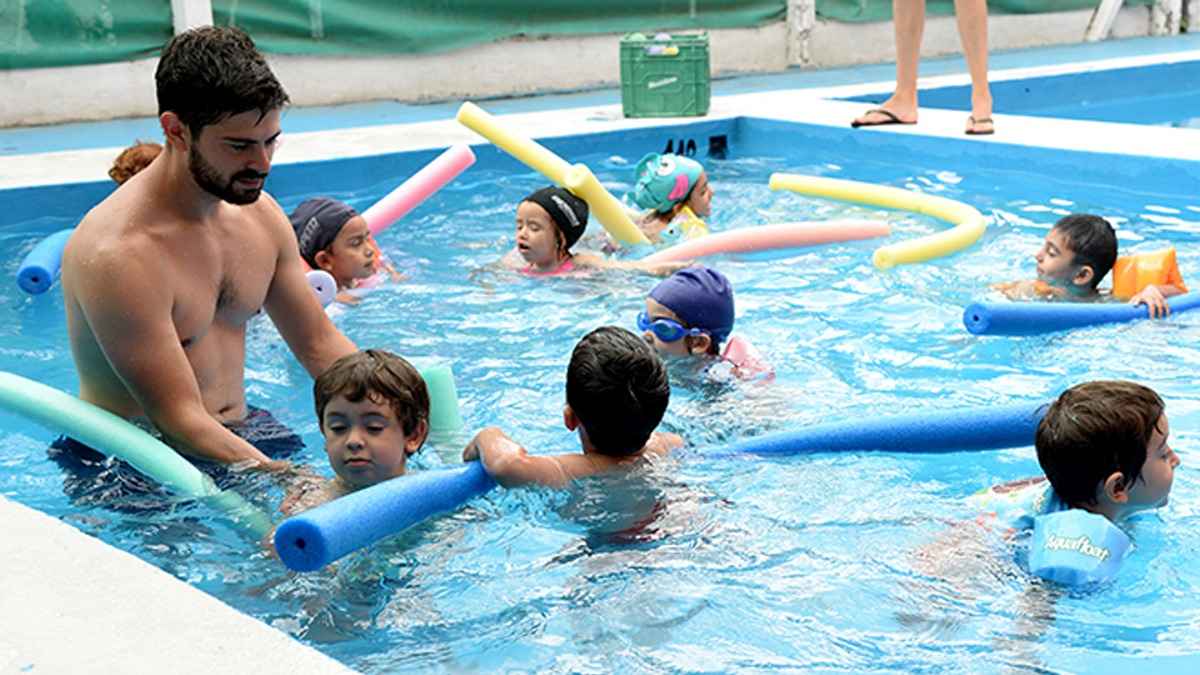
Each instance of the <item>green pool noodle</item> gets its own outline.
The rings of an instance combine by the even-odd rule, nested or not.
[[[456,431],[462,428],[463,424],[451,367],[444,365],[440,365],[421,370],[420,373],[425,381],[430,399],[430,429],[438,431]]]
[[[257,534],[265,534],[273,525],[270,517],[235,493],[219,490],[211,479],[173,449],[130,422],[97,406],[38,382],[7,372],[0,371],[0,407],[50,430],[69,437],[102,453],[125,461],[142,473],[186,497],[205,500]]]

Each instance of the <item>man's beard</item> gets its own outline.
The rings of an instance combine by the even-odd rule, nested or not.
[[[237,187],[236,181],[243,178],[254,179],[265,179],[267,174],[254,171],[249,169],[235,174],[225,181],[215,168],[204,160],[197,147],[193,144],[189,153],[189,169],[194,179],[201,188],[226,202],[237,205],[251,204],[257,200],[262,191],[261,187],[250,189],[241,189]]]

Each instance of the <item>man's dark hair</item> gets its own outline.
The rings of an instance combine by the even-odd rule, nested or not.
[[[174,37],[164,47],[155,75],[159,114],[170,111],[178,115],[194,135],[199,135],[202,128],[230,116],[257,109],[262,117],[287,104],[289,97],[250,37],[240,29],[221,26],[206,26],[189,30]]]
[[[600,453],[613,456],[636,455],[645,445],[663,417],[669,401],[670,389],[667,371],[661,357],[642,338],[623,328],[608,326],[596,329],[581,339],[573,351],[567,373],[567,402],[578,417],[590,441]]]

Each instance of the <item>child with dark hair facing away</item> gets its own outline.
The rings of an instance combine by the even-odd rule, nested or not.
[[[645,310],[637,315],[637,326],[648,343],[664,356],[691,357],[701,360],[710,368],[719,364],[727,364],[732,375],[742,379],[754,379],[771,374],[771,367],[759,360],[757,353],[746,341],[730,334],[734,326],[735,312],[733,288],[727,277],[717,270],[702,266],[695,266],[678,271],[655,286],[645,300]],[[726,343],[724,353],[720,348]]]
[[[1124,284],[1126,265],[1138,263],[1129,257],[1118,259],[1118,245],[1115,231],[1107,220],[1099,216],[1087,214],[1071,214],[1057,221],[1047,235],[1042,246],[1035,255],[1037,280],[996,284],[992,286],[1014,300],[1038,297],[1048,299],[1092,300],[1100,297],[1099,282],[1114,269],[1114,295],[1128,298],[1131,305],[1147,305],[1151,317],[1167,316],[1170,310],[1165,299],[1187,291],[1174,265],[1173,248],[1169,265],[1174,274],[1168,271],[1153,283]]]
[[[370,233],[366,220],[352,207],[338,200],[327,197],[310,198],[301,203],[290,216],[301,255],[311,269],[327,271],[335,280],[338,290],[336,300],[348,304],[358,304],[362,298],[349,291],[362,285],[383,270],[394,280],[403,279],[382,257]]]
[[[337,360],[315,380],[313,390],[316,413],[330,463],[336,476],[315,489],[310,485],[287,498],[279,508],[289,514],[308,509],[362,488],[404,475],[407,469],[407,460],[422,447],[429,429],[430,397],[424,380],[418,371],[402,357],[383,350],[370,349],[345,355]]]
[[[704,219],[710,215],[711,202],[715,192],[709,183],[705,170],[698,161],[682,155],[650,153],[641,159],[635,169],[635,187],[626,197],[638,206],[647,210],[638,224],[651,243],[669,245],[710,234]]]
[[[563,412],[564,423],[569,430],[578,432],[583,452],[553,456],[529,455],[526,450],[494,426],[480,431],[463,452],[464,461],[481,460],[485,469],[497,483],[510,488],[530,483],[553,487],[564,487],[578,478],[627,470],[646,458],[666,454],[684,443],[678,435],[654,431],[665,413],[670,395],[667,373],[661,358],[638,336],[624,329],[610,326],[596,329],[584,337],[573,350],[566,378],[566,405]]]
[[[567,274],[582,268],[611,269],[616,268],[641,270],[653,274],[664,275],[685,265],[678,263],[645,264],[639,261],[616,261],[594,254],[577,254],[570,251],[587,229],[589,211],[587,203],[564,188],[556,186],[548,186],[531,193],[519,203],[516,216],[517,231],[515,251],[525,264],[521,269],[523,273],[533,276],[553,276]]]
[[[1117,525],[1136,513],[1167,505],[1174,472],[1181,462],[1169,444],[1169,426],[1162,399],[1149,387],[1127,381],[1094,381],[1071,387],[1049,406],[1037,428],[1035,440],[1038,459],[1045,476],[996,486],[974,498],[986,511],[1001,511],[1016,530],[1033,529],[1029,558],[1032,572],[1053,580],[1073,584],[1100,581],[1114,576],[1129,551],[1129,538]]]

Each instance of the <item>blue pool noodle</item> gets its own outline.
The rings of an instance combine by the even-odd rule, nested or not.
[[[982,408],[971,408],[937,412],[932,411],[817,425],[748,439],[711,451],[700,451],[701,455],[709,457],[742,455],[779,456],[826,452],[878,451],[910,453],[940,453],[991,450],[1033,445],[1037,425],[1045,409],[1039,404],[1022,403]]]
[[[497,486],[478,461],[458,467],[414,473],[365,488],[287,519],[278,527],[273,540],[280,559],[292,570],[302,572],[316,570],[348,554],[439,513],[453,509]],[[913,453],[936,453],[989,450],[1032,445],[1044,405],[1023,403],[1004,406],[909,414],[858,421],[819,425],[750,439],[700,454],[706,457],[746,455],[783,455],[843,451],[883,451]]]
[[[273,539],[276,552],[288,568],[301,572],[316,570],[348,554],[437,514],[457,508],[474,497],[485,493],[497,486],[479,461],[450,468],[416,472],[361,489],[287,519],[277,529]]]
[[[73,233],[73,228],[56,232],[41,240],[24,258],[17,274],[17,283],[26,292],[34,295],[43,293],[51,287],[61,266],[62,254],[68,238]]]
[[[966,329],[973,334],[1006,335],[1031,335],[1106,323],[1123,322],[1149,318],[1149,308],[1145,305],[1131,305],[1127,303],[1103,302],[1089,303],[1045,302],[975,302],[966,308],[963,315],[963,322]],[[1168,298],[1167,302],[1171,309],[1172,314],[1200,307],[1200,292],[1192,292]]]

